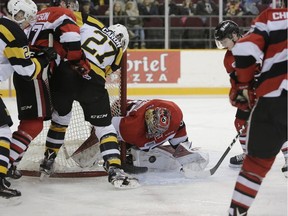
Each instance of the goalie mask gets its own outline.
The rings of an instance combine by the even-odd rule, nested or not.
[[[32,0],[10,0],[7,5],[7,10],[11,17],[14,22],[16,22],[21,25],[22,23],[26,21],[26,22],[31,23],[35,21],[36,19],[36,15],[38,11],[37,6]]]
[[[216,47],[220,49],[227,48],[227,46],[223,45],[223,40],[228,39],[230,39],[233,43],[234,44],[236,42],[233,37],[233,34],[236,34],[238,38],[241,37],[240,32],[238,25],[234,22],[230,20],[227,20],[220,22],[215,29],[214,35]]]
[[[163,134],[169,127],[171,119],[171,115],[169,111],[165,108],[157,107],[155,108],[146,110],[145,115],[145,121],[147,129],[147,137],[150,138]]]

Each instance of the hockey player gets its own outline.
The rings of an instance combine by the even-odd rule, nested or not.
[[[42,49],[42,53],[38,53],[36,57],[31,57],[27,38],[22,28],[24,28],[36,19],[37,7],[35,3],[30,0],[23,1],[19,0],[10,0],[7,4],[7,10],[9,14],[0,18],[1,33],[0,38],[1,49],[0,56],[0,81],[3,81],[9,78],[15,70],[14,76],[18,76],[26,80],[28,84],[27,80],[35,79],[37,76],[41,76],[41,71],[48,65],[50,60],[56,57],[56,54],[52,48],[48,48]],[[10,184],[5,178],[9,163],[9,150],[11,145],[12,133],[9,127],[13,124],[13,123],[8,111],[1,98],[0,99],[0,116],[1,114],[0,123],[0,196],[7,198],[15,197],[21,195],[21,192],[17,190],[9,188]],[[26,91],[25,86],[23,86],[22,92]]]
[[[11,168],[9,170],[9,176],[13,178],[20,178],[21,174],[16,168],[24,153],[33,139],[42,131],[44,120],[51,119],[51,103],[49,97],[49,86],[47,82],[50,75],[46,73],[43,73],[43,77],[39,77],[32,82],[28,82],[18,75],[14,76],[14,84],[17,96],[17,103],[20,123],[17,130],[13,134],[11,147],[10,160],[12,164]],[[80,33],[80,29],[76,22],[76,18],[72,12],[69,9],[57,7],[49,7],[46,9],[38,12],[37,17],[32,26],[28,29],[30,45],[39,47],[48,47],[49,43],[49,34],[54,34],[53,45],[58,54],[57,62],[51,66],[59,64],[60,59],[66,60],[65,61],[66,66],[82,73],[89,70],[90,68],[89,62],[85,60],[85,56],[81,48]],[[29,107],[32,105],[31,109],[23,109],[23,107]],[[66,83],[70,82],[67,78]],[[52,42],[50,37],[50,43]],[[26,91],[23,91],[24,87]]]
[[[117,187],[133,187],[138,185],[138,181],[124,172],[121,167],[120,153],[115,129],[111,123],[111,114],[109,97],[107,89],[105,87],[105,79],[110,73],[119,69],[123,53],[127,49],[129,41],[129,36],[126,27],[119,24],[113,25],[108,28],[103,25],[100,21],[90,16],[83,16],[78,12],[74,12],[77,18],[77,22],[80,28],[82,48],[91,66],[91,71],[85,74],[72,72],[66,62],[62,62],[56,67],[50,80],[51,94],[53,103],[54,111],[52,115],[52,122],[47,135],[45,157],[40,166],[40,171],[49,176],[53,170],[53,165],[58,152],[64,142],[65,134],[71,118],[72,106],[74,100],[78,101],[83,109],[85,120],[89,122],[94,126],[96,135],[100,142],[100,148],[102,156],[104,160],[104,167],[108,174],[108,181]],[[76,1],[68,1],[70,7],[70,3]]]
[[[240,29],[236,23],[230,20],[226,20],[219,23],[215,29],[214,38],[215,36],[215,42],[218,48],[221,49],[226,48],[227,50],[224,59],[224,65],[226,70],[230,77],[230,84],[235,86],[237,82],[235,71],[234,58],[231,51],[235,44],[242,36],[240,33]],[[230,162],[229,167],[241,167],[242,165],[246,150],[246,131],[247,121],[249,117],[250,113],[249,107],[243,107],[242,109],[238,108],[235,117],[234,124],[238,133],[243,128],[239,138],[240,143],[243,150],[243,153],[230,158]]]
[[[287,33],[288,27],[287,4],[287,0],[284,1],[285,8],[268,9],[262,12],[256,19],[251,33],[238,41],[232,49],[232,53],[235,58],[237,78],[238,82],[235,88],[231,88],[230,98],[232,106],[238,106],[237,101],[237,97],[243,97],[243,92],[246,99],[246,103],[251,109],[251,101],[255,98],[251,89],[256,88],[256,103],[250,115],[247,133],[247,154],[244,159],[242,167],[236,182],[229,211],[229,215],[233,216],[240,215],[246,215],[254,200],[266,175],[271,168],[282,146],[287,140],[287,89],[288,91],[287,70]],[[256,62],[264,55],[261,71],[255,75]]]
[[[230,82],[233,89],[237,87],[238,83],[235,67],[235,60],[233,56],[231,51],[235,44],[242,36],[240,33],[240,29],[236,23],[230,20],[226,20],[219,23],[215,29],[215,41],[218,48],[221,49],[226,48],[227,50],[224,59],[224,65],[226,70],[230,77]],[[230,167],[240,168],[242,165],[246,151],[246,139],[247,123],[251,110],[246,102],[241,100],[234,101],[236,102],[238,108],[236,114],[234,123],[235,127],[238,132],[243,128],[243,129],[239,137],[240,143],[243,150],[243,153],[230,158]],[[282,172],[285,173],[287,172],[287,157],[288,159],[287,143],[285,143],[282,148],[282,152],[286,161],[282,169]],[[256,72],[260,69],[256,68]],[[259,58],[260,63],[262,58]]]
[[[172,101],[157,99],[151,100],[128,100],[127,107],[127,115],[124,117],[113,117],[112,122],[116,129],[118,136],[118,140],[123,141],[133,146],[131,149],[131,153],[133,157],[131,161],[137,166],[163,170],[169,170],[181,167],[183,165],[187,167],[194,162],[200,166],[199,168],[204,169],[208,162],[208,156],[192,148],[192,142],[189,142],[184,121],[183,120],[183,114],[180,108]],[[171,145],[170,146],[162,145],[167,142]]]

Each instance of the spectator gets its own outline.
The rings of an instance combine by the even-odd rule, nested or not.
[[[126,26],[126,22],[125,21],[127,14],[125,11],[124,5],[122,1],[120,1],[116,0],[113,5],[113,23],[116,23],[121,24],[125,26]],[[105,15],[109,15],[110,14],[109,7],[105,13]]]
[[[46,4],[39,4],[38,7],[38,11],[40,11],[45,9],[49,6]]]
[[[139,14],[143,16],[159,15],[158,7],[157,6],[153,1],[154,0],[143,0],[143,3],[140,3],[138,4]],[[149,21],[150,19],[149,17],[145,17],[143,20],[145,23],[145,21]]]
[[[214,1],[210,0],[199,0],[197,3],[195,13],[195,15],[217,15],[218,13],[218,7],[215,3]]]
[[[139,44],[142,47],[140,48],[145,49],[146,44],[145,43],[145,35],[143,27],[143,23],[142,19],[139,15],[139,11],[138,11],[136,3],[132,1],[128,1],[126,4],[126,12],[128,16],[127,23],[127,27],[133,32],[134,36],[140,39],[139,43],[138,40],[135,42],[134,43],[134,48],[139,48]]]
[[[236,0],[228,0],[227,4],[226,5],[224,10],[224,14],[227,16],[239,16],[243,15],[244,9],[240,1]]]
[[[99,15],[96,10],[92,7],[91,6],[91,1],[89,0],[82,0],[81,6],[80,7],[80,11],[82,14],[91,15]]]
[[[257,6],[260,2],[260,0],[243,0],[244,5],[245,15],[257,15],[259,14],[259,10]]]
[[[96,11],[98,11],[99,7],[105,5],[109,5],[109,0],[91,0],[91,8]],[[88,1],[86,0],[82,0],[82,2]]]
[[[179,15],[188,15],[190,16],[195,14],[195,11],[193,2],[190,0],[184,0],[182,4],[179,8]]]

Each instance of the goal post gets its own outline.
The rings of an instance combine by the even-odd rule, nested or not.
[[[72,117],[66,132],[64,144],[59,151],[55,160],[54,170],[50,177],[58,177],[62,178],[69,177],[93,177],[107,175],[102,166],[103,160],[99,151],[96,156],[97,160],[93,166],[83,168],[78,165],[70,156],[90,137],[92,126],[89,122],[85,121],[83,111],[80,105],[77,101],[74,101],[72,111]],[[127,50],[123,55],[121,62],[121,69],[109,75],[106,79],[106,89],[108,90],[112,116],[121,116],[126,114],[127,90]],[[50,121],[45,121],[42,132],[31,142],[29,146],[17,168],[21,171],[23,175],[30,176],[40,176],[39,168],[44,156],[46,136],[50,125]],[[124,143],[120,142],[121,156],[121,160],[125,163],[126,151],[126,147]]]

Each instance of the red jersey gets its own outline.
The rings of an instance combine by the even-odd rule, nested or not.
[[[35,45],[47,47],[49,42],[49,34],[52,33],[53,35],[53,46],[59,55],[61,59],[72,60],[80,60],[82,57],[81,42],[80,31],[80,27],[76,23],[76,18],[72,11],[68,9],[64,8],[56,7],[49,7],[43,10],[42,10],[37,13],[37,21],[32,27],[29,34],[29,40],[32,46],[36,46]]]
[[[230,74],[235,71],[235,60],[233,55],[231,51],[229,50],[227,50],[224,57],[224,67],[225,67],[228,74]]]
[[[157,99],[152,100],[137,100],[128,102],[128,109],[126,117],[113,117],[112,122],[118,134],[118,139],[124,141],[128,143],[136,146],[143,150],[153,148],[166,142],[167,140],[172,145],[176,145],[188,139],[187,135],[186,128],[185,124],[183,120],[183,114],[181,110],[174,102],[163,100]],[[169,110],[171,114],[171,121],[168,129],[162,134],[156,137],[150,138],[147,137],[147,133],[145,122],[145,114],[146,110],[156,107],[160,107],[165,108]]]
[[[256,93],[257,97],[267,96],[271,97],[280,96],[282,89],[287,89],[288,82],[287,81],[287,48],[288,50],[287,41],[287,23],[288,15],[287,8],[279,8],[277,9],[267,9],[260,14],[255,21],[255,25],[252,32],[245,37],[238,40],[232,50],[235,59],[237,76],[239,82],[244,83],[251,82],[255,75],[256,87]],[[257,67],[255,63],[263,55],[262,67],[259,74],[255,74],[255,67]]]

